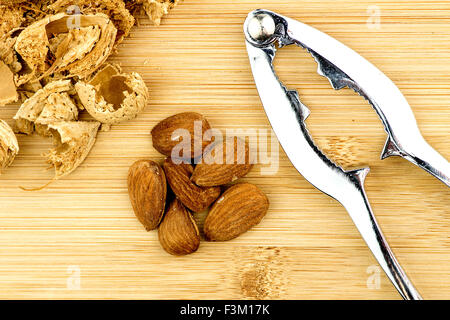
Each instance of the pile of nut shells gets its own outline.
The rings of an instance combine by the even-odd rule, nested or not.
[[[106,61],[129,33],[136,20],[135,15],[145,12],[154,24],[159,24],[162,16],[168,13],[179,1],[169,0],[137,0],[133,1],[111,0],[100,1],[92,0],[0,0],[0,13],[2,17],[0,25],[0,106],[21,101],[21,105],[14,117],[14,132],[28,135],[35,134],[53,138],[54,146],[46,155],[47,162],[55,168],[55,180],[63,177],[74,171],[85,159],[94,145],[98,130],[108,131],[110,126],[135,118],[147,105],[149,98],[148,88],[140,75],[135,72],[126,73],[122,71],[119,65],[111,64]],[[0,169],[10,165],[19,151],[16,138],[5,121],[1,126],[9,129],[0,131],[0,144],[8,156],[1,157]],[[79,121],[80,113],[86,114],[88,120]]]
[[[174,115],[158,123],[151,132],[153,145],[155,149],[167,157],[162,164],[149,160],[139,160],[130,167],[128,177],[128,189],[132,206],[137,217],[147,231],[158,229],[159,240],[164,250],[173,255],[185,255],[195,252],[199,248],[201,236],[193,214],[209,209],[203,228],[204,237],[210,241],[227,241],[237,237],[259,223],[265,215],[269,207],[269,201],[266,195],[255,185],[248,183],[232,183],[247,174],[252,168],[251,154],[248,141],[238,137],[216,138],[223,135],[214,135],[207,119],[197,113],[187,112]]]

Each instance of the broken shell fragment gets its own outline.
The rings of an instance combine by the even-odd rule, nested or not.
[[[14,48],[17,53],[21,56],[27,69],[23,74],[17,75],[16,82],[17,86],[27,82],[37,74],[45,72],[45,65],[48,49],[48,39],[45,27],[53,19],[63,18],[63,13],[55,16],[51,16],[45,19],[40,20],[32,24],[23,30],[19,35],[16,40]]]
[[[0,60],[0,106],[3,106],[9,103],[16,102],[18,99],[18,95],[14,81],[14,76],[12,72],[8,66]]]
[[[105,0],[101,1],[91,0],[76,0],[77,9],[84,14],[91,15],[101,13],[106,14],[112,21],[117,30],[115,45],[117,45],[127,36],[128,36],[131,29],[135,22],[134,18],[131,14],[125,7],[124,1],[120,0]],[[73,7],[74,1],[72,0],[57,0],[48,7],[58,13]]]
[[[48,125],[60,121],[69,121],[78,119],[78,111],[77,107],[73,102],[70,96],[65,92],[60,93],[53,93],[49,95],[43,109],[41,113],[35,122],[35,129],[38,134],[42,136],[49,136]]]
[[[16,5],[10,1],[4,4],[3,1],[0,1],[0,14],[1,18],[0,27],[0,37],[6,34],[11,30],[20,26],[24,20],[24,9],[20,6]]]
[[[48,163],[52,164],[55,168],[55,179],[58,179],[71,173],[84,161],[94,144],[97,133],[100,126],[100,122],[76,121],[78,117],[78,109],[70,94],[72,87],[70,80],[58,80],[50,83],[43,88],[39,90],[30,98],[24,102],[15,116],[17,130],[22,133],[31,134],[35,132],[43,136],[52,136],[55,147],[46,154]]]
[[[7,65],[14,74],[18,73],[22,69],[22,65],[19,61],[18,56],[14,49],[14,48],[18,34],[20,33],[22,29],[18,28],[12,30],[0,38],[0,60]]]
[[[3,170],[11,165],[19,151],[18,141],[14,133],[8,124],[4,121],[0,119],[0,175]]]
[[[90,26],[82,28],[70,30],[67,34],[59,34],[63,37],[55,37],[57,46],[53,48],[55,56],[60,60],[52,65],[55,69],[55,70],[64,68],[74,61],[82,59],[87,53],[91,52],[97,42],[100,39],[101,31],[99,26]],[[49,73],[50,68],[46,73]]]
[[[127,2],[127,7],[131,12],[142,11],[146,14],[152,23],[156,25],[159,25],[163,16],[169,13],[170,10],[178,4],[181,0],[132,0]]]
[[[57,34],[61,32],[68,32],[67,39],[71,39],[77,40],[75,45],[71,45],[71,41],[65,40],[63,47],[67,43],[67,50],[58,50],[57,49],[56,60],[50,69],[54,68],[59,72],[67,70],[70,77],[77,76],[80,78],[84,78],[96,71],[106,60],[111,53],[115,40],[117,30],[107,16],[102,14],[96,14],[98,15],[82,16],[79,17],[79,22],[82,32],[79,32],[78,36],[83,36],[82,39],[76,39],[77,35],[77,29],[68,29],[69,19],[76,19],[74,16],[67,16],[51,23],[46,28],[48,33]],[[74,54],[70,52],[81,55],[73,62],[69,63],[66,55]],[[96,28],[101,30],[99,35]],[[90,43],[86,48],[85,42]],[[75,21],[72,23],[79,23]],[[59,51],[63,53],[58,54]]]
[[[100,123],[92,121],[73,121],[69,122],[59,122],[48,125],[50,132],[53,136],[54,148],[46,155],[48,163],[54,166],[55,170],[55,180],[65,176],[73,172],[76,168],[80,166],[87,156],[92,148],[95,142]]]
[[[17,38],[14,49],[25,62],[25,71],[16,76],[16,85],[20,86],[34,78],[41,78],[56,73],[60,74],[64,72],[64,76],[84,78],[96,71],[105,61],[111,53],[115,40],[117,30],[107,16],[102,14],[90,15],[79,15],[75,16],[58,13],[35,22],[24,29]],[[51,52],[50,48],[56,48],[56,52]],[[57,42],[57,47],[53,44]]]
[[[75,86],[76,91],[82,104],[91,116],[102,123],[109,124],[116,124],[124,121],[133,119],[146,107],[149,96],[148,89],[144,81],[140,75],[136,73],[122,73],[118,67],[108,64],[95,75],[89,82],[79,81]]]
[[[30,98],[39,90],[43,88],[41,82],[35,79],[35,80],[30,81],[21,86],[20,85],[20,90],[18,90],[19,96],[20,101],[24,101]]]
[[[30,98],[23,103],[14,117],[16,121],[16,131],[22,133],[31,134],[36,130],[37,133],[44,136],[49,136],[47,125],[54,122],[63,121],[70,121],[78,119],[78,109],[67,93],[73,88],[69,80],[58,80],[50,83],[43,88],[39,90]]]

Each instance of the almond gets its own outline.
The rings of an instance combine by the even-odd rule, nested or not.
[[[200,237],[198,228],[191,214],[182,204],[179,200],[175,199],[170,205],[158,230],[158,234],[159,240],[164,250],[173,255],[185,255],[197,251],[200,243]]]
[[[189,209],[194,212],[199,212],[204,210],[219,197],[221,191],[220,187],[200,187],[196,185],[190,180],[193,170],[193,165],[181,162],[179,165],[174,163],[171,158],[167,158],[163,165],[164,170],[166,174],[167,180],[172,190],[178,199]]]
[[[128,189],[130,198],[135,214],[141,223],[143,224],[147,231],[152,230],[157,228],[162,218],[164,213],[167,190],[166,179],[163,169],[156,163],[149,160],[141,160],[136,162],[130,167],[128,177]]]
[[[188,159],[201,156],[203,151],[212,141],[204,141],[203,137],[205,132],[211,128],[207,120],[200,114],[192,112],[187,112],[174,115],[163,120],[154,127],[151,132],[153,145],[156,150],[165,155],[171,157],[184,159]],[[176,154],[172,155],[172,150],[176,145],[178,148]],[[180,149],[187,150],[186,154],[181,154]],[[184,133],[183,131],[179,129],[184,129]]]
[[[206,187],[222,185],[226,184],[244,176],[251,170],[252,166],[250,159],[250,150],[248,142],[236,137],[212,144],[205,152],[202,162],[196,166],[191,179],[196,185]]]
[[[220,198],[212,206],[204,224],[204,232],[207,239],[211,241],[226,241],[237,237],[259,223],[265,215],[269,206],[269,201],[267,197],[259,188],[252,184],[246,183],[241,183],[233,186],[226,190]]]

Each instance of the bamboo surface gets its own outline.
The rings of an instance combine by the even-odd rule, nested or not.
[[[280,148],[279,171],[274,175],[262,175],[258,164],[244,180],[254,183],[267,193],[272,205],[265,219],[255,228],[233,241],[221,243],[202,242],[198,253],[183,257],[171,257],[161,249],[155,232],[146,232],[135,217],[128,199],[126,181],[128,167],[138,159],[164,159],[152,147],[149,131],[160,120],[177,112],[194,111],[204,114],[213,126],[222,129],[270,129],[251,76],[241,25],[249,11],[263,7],[302,21],[328,33],[357,51],[378,67],[396,83],[411,104],[423,135],[445,158],[450,159],[449,131],[450,127],[450,1],[346,1],[186,0],[154,28],[144,17],[110,60],[121,63],[125,71],[137,71],[143,76],[151,92],[151,105],[136,119],[113,127],[110,132],[100,132],[92,152],[80,168],[70,176],[36,192],[22,191],[18,186],[35,187],[45,184],[53,176],[41,154],[52,146],[49,140],[35,136],[19,136],[21,151],[13,165],[0,178],[0,299],[64,299],[69,298],[132,299],[398,299],[399,295],[382,272],[376,286],[377,265],[343,207],[315,189],[297,173]],[[317,65],[305,50],[288,46],[277,53],[276,70],[285,84],[299,90],[302,100],[312,111],[308,125],[313,136],[324,151],[347,170],[370,165],[366,189],[376,216],[398,259],[425,299],[450,299],[450,189],[428,174],[401,158],[378,159],[386,138],[380,119],[365,100],[348,89],[333,91],[327,80],[316,73]],[[381,12],[380,29],[374,29],[367,23],[373,5]],[[18,105],[0,108],[0,117],[11,124]],[[195,216],[201,226],[205,212]]]

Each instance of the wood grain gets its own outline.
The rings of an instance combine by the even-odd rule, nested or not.
[[[242,24],[248,12],[259,7],[275,10],[325,31],[359,52],[386,73],[399,87],[410,102],[424,137],[449,160],[450,96],[450,3],[446,1],[346,1],[186,0],[155,28],[142,18],[111,60],[122,64],[126,71],[136,71],[142,74],[150,88],[152,100],[145,112],[133,121],[114,126],[110,132],[101,132],[90,156],[74,174],[38,192],[24,192],[18,186],[33,187],[44,185],[52,176],[40,154],[50,146],[50,141],[37,137],[19,137],[21,152],[13,166],[0,178],[0,299],[28,298],[37,299],[67,298],[150,299],[158,298],[229,299],[253,298],[298,299],[398,299],[399,296],[382,273],[379,289],[367,287],[375,262],[344,209],[338,204],[315,189],[296,172],[281,150],[278,171],[274,176],[261,175],[261,166],[256,166],[245,180],[256,184],[267,193],[271,203],[270,210],[261,224],[235,240],[225,243],[202,243],[198,252],[188,257],[171,257],[161,249],[155,232],[146,232],[134,216],[127,194],[126,181],[128,167],[137,159],[164,159],[151,147],[150,130],[161,119],[178,112],[193,111],[203,113],[214,127],[270,129],[250,73],[242,31]],[[289,87],[298,89],[304,102],[313,112],[307,123],[319,145],[336,161],[348,169],[370,164],[372,170],[365,185],[376,215],[400,262],[424,297],[428,299],[450,299],[450,193],[448,188],[423,171],[403,159],[378,160],[386,137],[380,121],[367,102],[349,90],[333,91],[327,80],[317,75],[316,65],[308,54],[298,48],[285,48],[277,55],[276,68],[280,77]],[[376,5],[381,11],[380,30],[367,27],[368,7]],[[10,122],[18,106],[8,106],[0,109],[0,117]],[[79,288],[69,284],[79,270],[81,280]],[[202,224],[205,212],[195,218]]]

